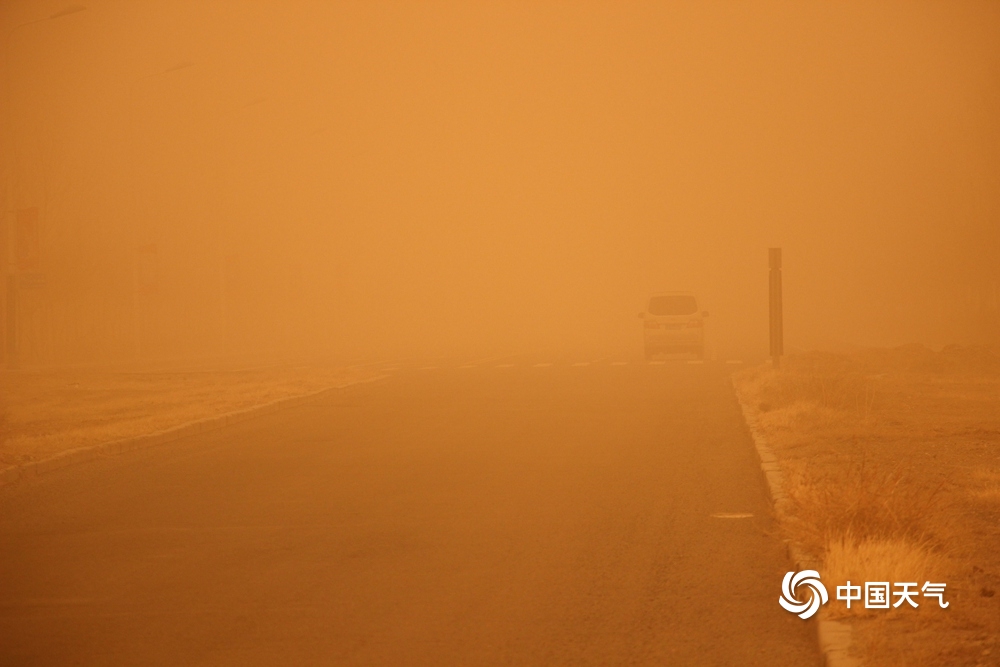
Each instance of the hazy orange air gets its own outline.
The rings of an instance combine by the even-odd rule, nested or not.
[[[692,289],[709,312],[716,354],[766,355],[767,247],[784,248],[786,343],[790,350],[826,345],[997,341],[1000,280],[1000,130],[1000,7],[995,3],[350,3],[142,2],[92,0],[84,10],[58,16],[59,2],[5,2],[0,10],[3,61],[4,274],[16,260],[17,211],[38,209],[38,265],[45,287],[20,290],[18,333],[23,364],[48,364],[224,354],[338,358],[626,350],[641,346],[638,313],[652,290]]]

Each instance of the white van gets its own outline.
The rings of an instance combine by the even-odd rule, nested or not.
[[[704,326],[708,312],[699,311],[697,298],[690,292],[673,291],[657,293],[650,296],[645,311],[638,314],[643,321],[643,331],[645,355],[647,359],[658,353],[685,352],[693,353],[700,359],[704,358],[705,345]]]

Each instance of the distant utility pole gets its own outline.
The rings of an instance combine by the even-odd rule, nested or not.
[[[3,87],[0,91],[0,98],[4,99],[2,125],[6,126],[8,150],[4,167],[5,177],[3,201],[0,211],[0,234],[5,235],[0,250],[6,254],[0,262],[0,268],[4,274],[4,287],[0,292],[0,307],[2,311],[4,345],[0,346],[4,365],[12,369],[18,367],[18,310],[17,302],[21,279],[14,260],[17,242],[16,225],[7,225],[7,214],[17,214],[16,200],[18,196],[15,180],[18,174],[18,164],[14,126],[15,113],[13,108],[14,84],[11,54],[16,33],[26,27],[86,11],[86,6],[73,4],[45,17],[17,24],[7,32],[2,44],[3,62],[1,67],[3,74]]]
[[[783,353],[783,325],[782,302],[782,276],[781,272],[782,260],[782,253],[781,248],[769,248],[769,307],[770,353],[772,357],[773,367],[777,369],[780,365],[780,358]]]

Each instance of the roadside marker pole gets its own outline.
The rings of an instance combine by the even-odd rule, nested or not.
[[[783,326],[782,303],[782,276],[781,272],[782,258],[781,248],[769,248],[769,308],[770,352],[775,370],[780,367],[780,358],[783,353]]]

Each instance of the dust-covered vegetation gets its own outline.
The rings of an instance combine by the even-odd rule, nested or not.
[[[975,664],[993,654],[989,642],[1000,634],[1000,558],[995,551],[1000,535],[1000,356],[988,348],[949,346],[938,352],[913,344],[895,349],[873,349],[841,354],[815,352],[787,357],[779,371],[767,365],[743,370],[734,376],[738,394],[774,451],[785,474],[791,510],[781,529],[822,564],[822,574],[829,586],[870,581],[946,581],[951,608],[942,614],[934,602],[919,607],[875,611],[855,603],[849,612],[842,603],[829,605],[824,613],[837,617],[852,616],[859,625],[858,649],[869,664]],[[903,637],[921,634],[919,643]]]
[[[110,370],[17,372],[3,374],[0,408],[0,468],[41,460],[67,450],[155,432],[182,424],[317,391],[325,388],[376,377],[378,372],[370,368],[348,368],[310,365],[231,370],[115,372]]]

